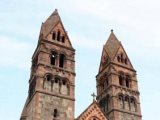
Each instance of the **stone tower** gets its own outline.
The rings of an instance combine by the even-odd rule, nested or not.
[[[136,76],[136,72],[131,63],[121,43],[116,37],[111,29],[111,33],[106,43],[103,47],[103,48],[100,65],[98,75],[96,76],[97,88],[97,101],[99,104],[102,110],[105,114],[108,119],[109,120],[141,120],[141,116],[140,101],[139,96],[140,94],[138,90],[138,83]]]
[[[74,120],[74,117],[75,91],[75,49],[73,48],[66,31],[65,30],[57,10],[55,10],[47,20],[42,24],[40,32],[38,44],[36,49],[33,55],[32,60],[31,73],[29,81],[29,88],[28,95],[20,120]]]

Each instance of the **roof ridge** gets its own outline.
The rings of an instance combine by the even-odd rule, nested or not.
[[[106,51],[111,59],[113,59],[115,55],[121,44],[120,43],[120,42],[115,35],[112,29],[111,32],[111,33],[109,37],[104,46],[105,51]]]
[[[50,29],[54,29],[52,28],[56,26],[55,25],[59,22],[61,22],[61,18],[60,17],[57,9],[55,9],[55,10],[46,20],[42,25],[42,32],[44,37],[46,37],[46,35],[52,30]]]

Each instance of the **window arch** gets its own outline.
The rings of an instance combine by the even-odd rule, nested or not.
[[[119,77],[118,75],[119,79],[119,85],[122,86],[129,88],[131,87],[131,76],[128,74],[124,74],[123,72],[119,72]]]
[[[65,59],[65,55],[63,54],[59,54],[59,67],[64,68]]]
[[[119,107],[120,109],[124,109],[124,99],[122,94],[119,94],[118,98],[119,102]]]
[[[61,32],[59,30],[57,33],[57,41],[60,41]]]
[[[52,75],[51,74],[47,74],[46,76],[46,80],[49,81],[51,81],[52,77]]]
[[[137,107],[136,100],[134,97],[126,95],[124,95],[120,93],[118,96],[118,98],[119,108],[122,109],[129,111],[136,112],[137,111]]]
[[[110,98],[109,94],[101,100],[100,103],[99,103],[102,109],[102,111],[107,112],[109,110],[109,106]]]
[[[56,33],[54,31],[52,34],[52,40],[55,40],[56,38]]]
[[[121,60],[120,56],[117,56],[117,61],[120,62]]]
[[[50,90],[51,90],[51,84],[52,78],[53,76],[49,73],[47,73],[44,78],[43,83],[43,89]]]
[[[53,51],[51,51],[51,55],[50,60],[51,65],[56,65],[57,52]]]
[[[62,43],[65,43],[65,36],[62,36]]]
[[[119,85],[124,86],[124,73],[123,72],[119,72]]]
[[[130,88],[131,86],[130,85],[131,79],[130,75],[126,75],[125,84],[126,87]]]
[[[127,65],[128,64],[128,60],[126,55],[122,53],[121,52],[118,56],[117,54],[117,61],[120,63],[126,64]]]
[[[62,82],[60,90],[61,94],[65,95],[69,95],[70,90],[69,86],[70,88],[69,81],[69,80],[65,78],[61,80],[63,81]]]
[[[130,109],[129,96],[125,96],[124,103],[125,109],[128,110]]]
[[[59,117],[58,116],[58,110],[56,109],[54,109],[53,116],[55,118]]]
[[[130,108],[132,112],[136,112],[137,110],[136,99],[133,97],[131,97],[130,102]]]

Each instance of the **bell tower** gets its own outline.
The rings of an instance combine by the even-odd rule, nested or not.
[[[109,120],[141,120],[141,116],[140,101],[139,96],[140,94],[138,88],[138,82],[136,76],[136,71],[133,67],[121,43],[116,37],[112,30],[111,29],[111,33],[106,43],[103,47],[100,65],[98,75],[96,76],[97,90],[97,101],[99,104],[102,110],[105,114],[108,119]]]
[[[33,55],[32,60],[31,72],[29,82],[29,88],[28,95],[20,120],[74,120],[74,116],[75,92],[75,50],[72,45],[66,31],[65,30],[60,17],[56,9],[47,20],[42,24],[40,32],[38,44],[36,49]]]

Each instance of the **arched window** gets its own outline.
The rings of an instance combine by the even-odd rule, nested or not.
[[[132,112],[136,112],[137,109],[136,102],[135,98],[132,97],[130,100],[130,108]]]
[[[126,75],[126,78],[125,83],[126,87],[130,88],[130,76],[128,75]]]
[[[60,78],[56,76],[55,78],[54,76],[54,79],[52,83],[53,84],[51,89],[52,91],[53,92],[57,94],[61,93],[60,92],[60,81],[61,79]]]
[[[62,43],[65,43],[65,36],[62,36]]]
[[[125,109],[128,110],[129,110],[129,97],[127,96],[125,96],[124,105],[125,103]]]
[[[56,59],[57,53],[54,51],[52,51],[51,54],[51,58],[50,59],[51,65],[56,65]]]
[[[61,35],[60,31],[58,31],[57,36],[57,41],[60,41],[60,35],[61,37],[60,33]]]
[[[63,68],[64,67],[65,55],[64,54],[60,54],[59,57],[59,67]]]
[[[64,95],[69,95],[69,83],[67,79],[62,79],[62,83],[60,89],[60,93]]]
[[[54,109],[53,116],[55,118],[59,117],[58,116],[58,110],[56,109]]]
[[[128,63],[127,58],[125,58],[125,63],[127,66]]]
[[[60,79],[56,77],[55,79],[55,83],[58,84],[60,80]]]
[[[120,62],[121,60],[120,56],[117,56],[117,61]]]
[[[127,57],[122,53],[118,55],[117,58],[118,63],[119,62],[127,65],[128,63]]]
[[[49,90],[50,91],[52,89],[51,86],[52,75],[51,74],[47,74],[44,79],[43,82],[43,89]]]
[[[47,76],[46,74],[46,79],[47,81],[51,81],[52,77],[49,73]]]
[[[119,72],[119,85],[123,86],[124,84],[124,73],[123,72]]]
[[[108,75],[107,74],[103,76],[105,77],[101,79],[103,80],[102,81],[104,85],[104,90],[107,86],[108,88],[109,83],[108,79]]]
[[[100,101],[100,105],[103,111],[106,112],[109,110],[109,100],[110,102],[109,98],[110,98],[108,94],[107,96]]]
[[[121,61],[123,64],[123,53],[121,53]]]
[[[102,111],[105,111],[105,99],[102,99],[99,104],[100,104]]]
[[[124,106],[123,95],[119,95],[119,105],[120,109],[124,109]]]
[[[55,40],[56,38],[56,33],[54,31],[52,34],[52,40]]]
[[[123,79],[122,75],[119,75],[119,83],[122,87],[123,83]]]

